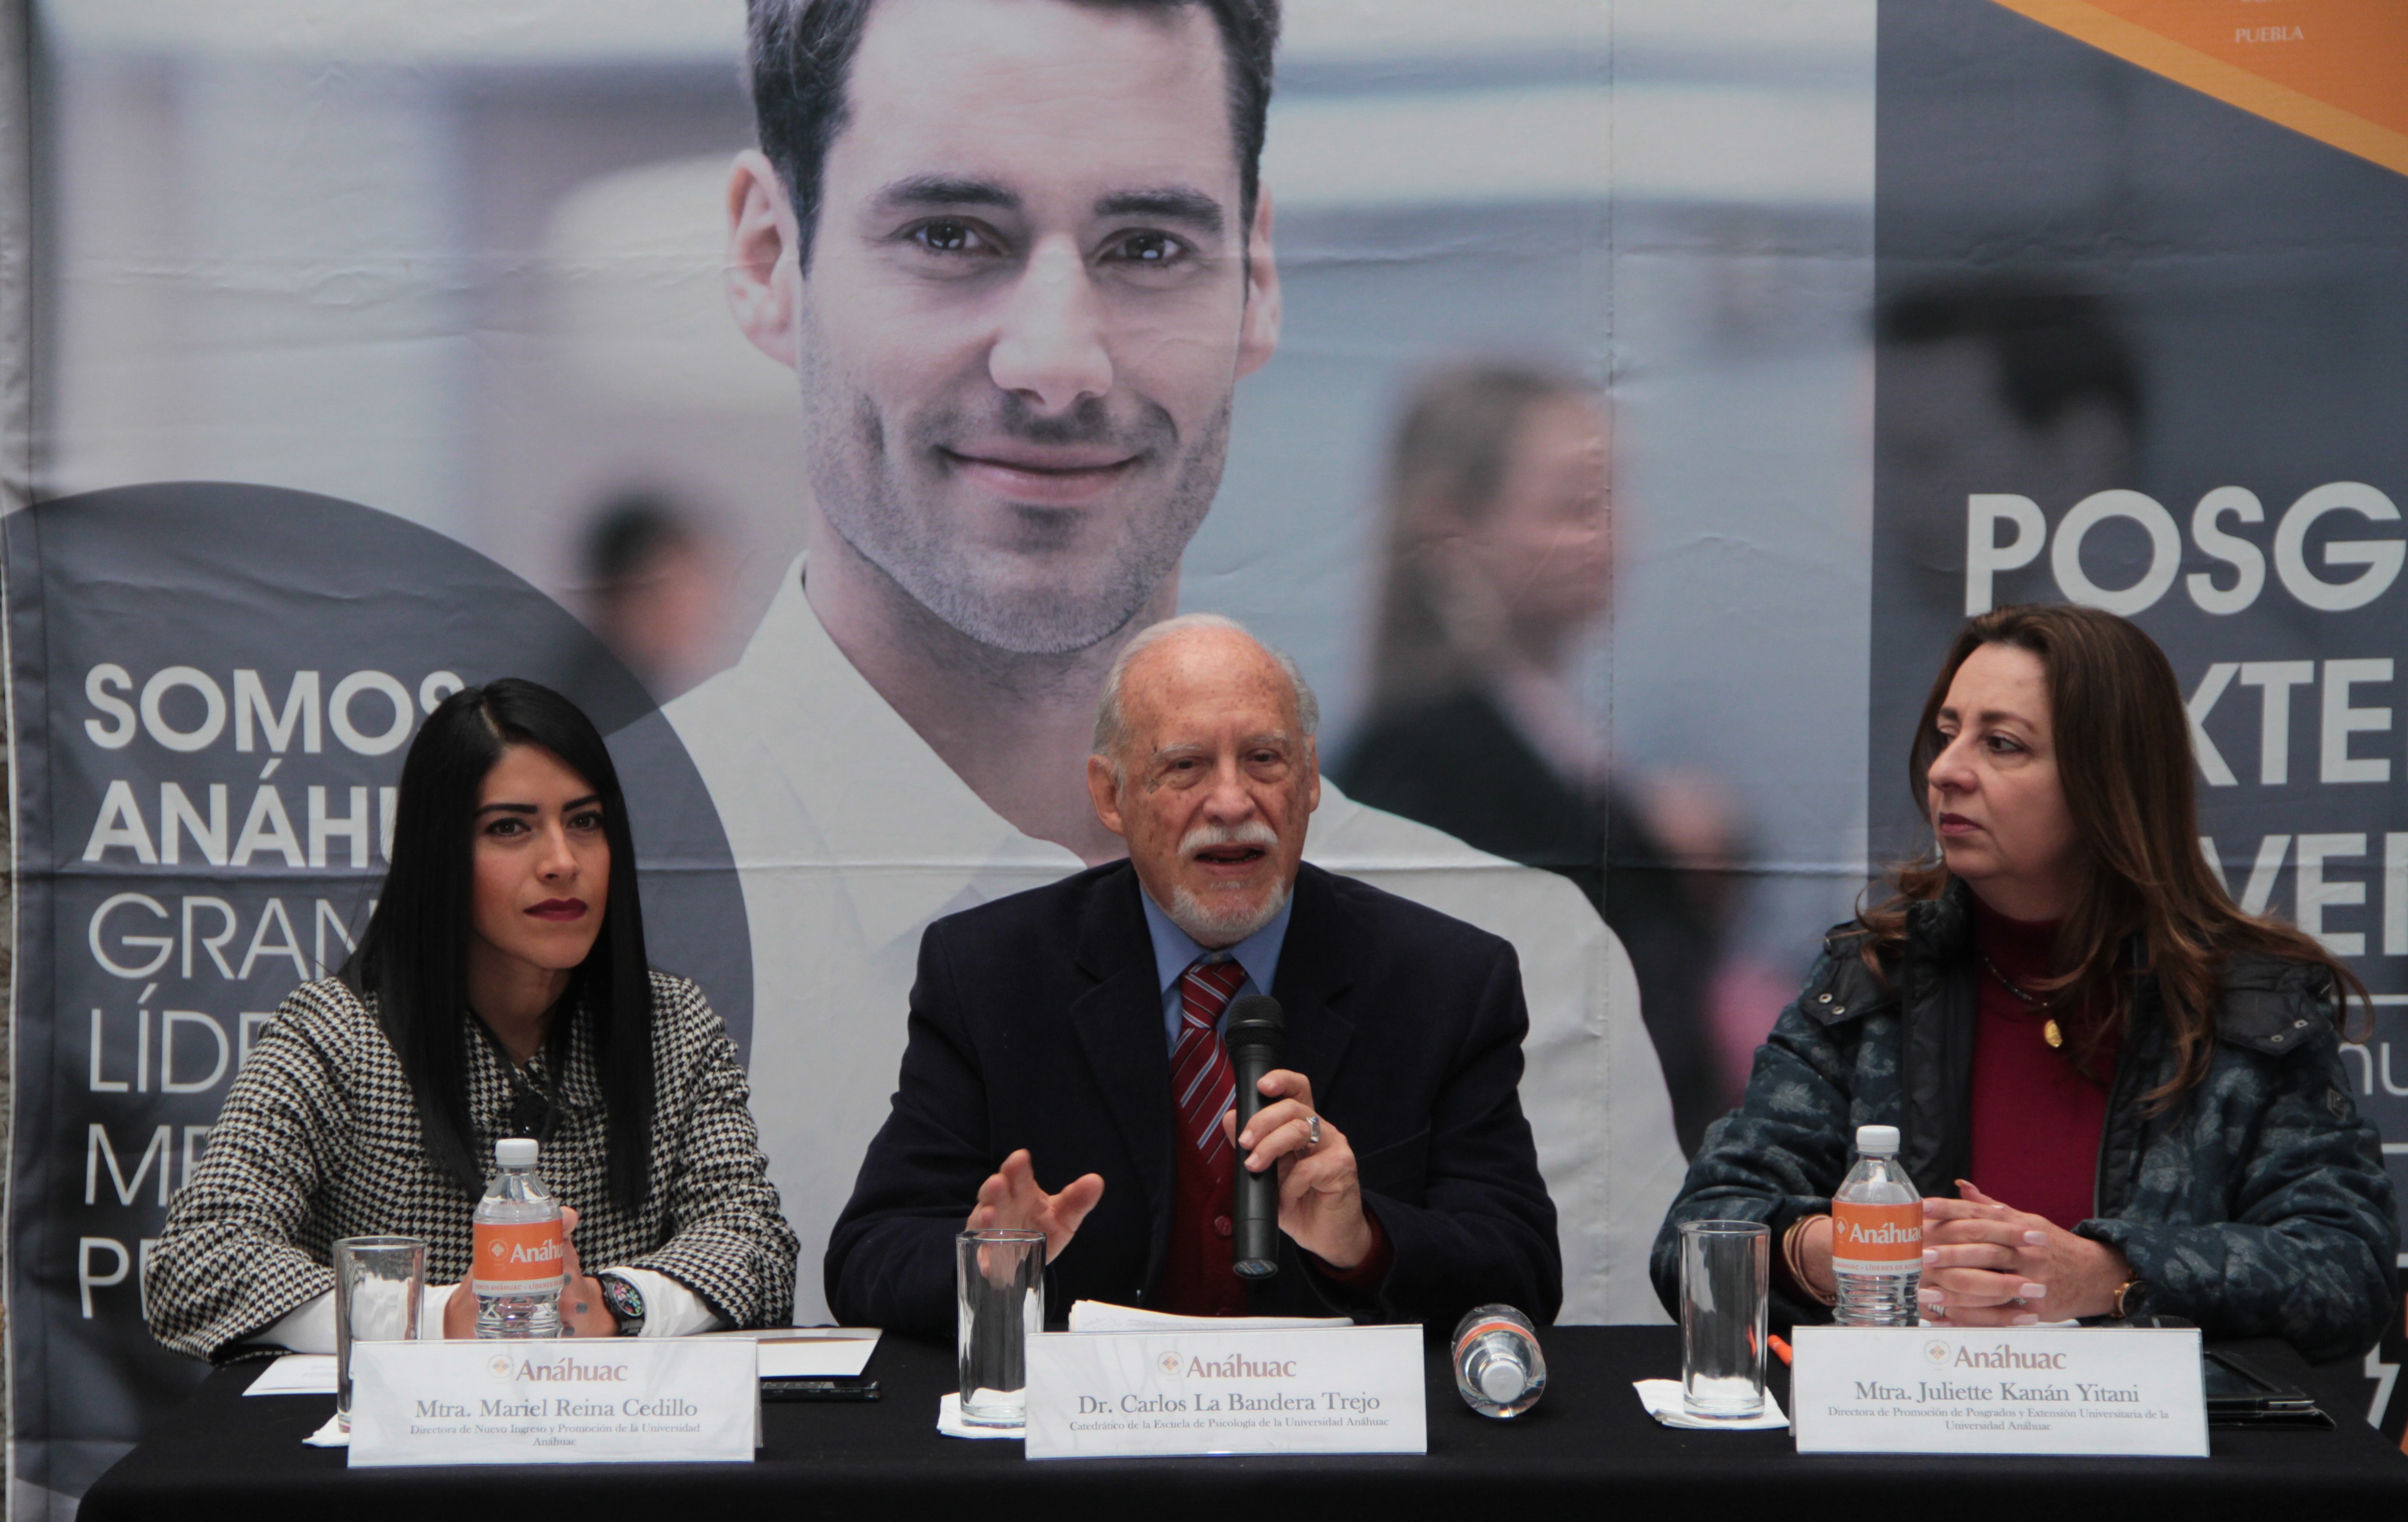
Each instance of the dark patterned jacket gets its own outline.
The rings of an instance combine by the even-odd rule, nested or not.
[[[468,1268],[475,1197],[426,1152],[411,1091],[371,1006],[336,979],[296,988],[266,1027],[235,1080],[193,1179],[175,1198],[144,1274],[147,1314],[154,1335],[174,1351],[215,1360],[333,1286],[329,1245],[344,1236],[395,1233],[427,1240],[429,1284],[457,1283]],[[574,1241],[585,1272],[617,1265],[658,1271],[692,1290],[729,1326],[781,1325],[790,1319],[798,1242],[782,1215],[757,1142],[746,1078],[725,1029],[692,982],[653,973],[656,1101],[649,1190],[639,1211],[623,1212],[609,1199],[602,1098],[589,1037],[581,1022],[573,1027],[559,1074],[543,1071],[549,1050],[531,1064],[566,1113],[538,1168],[562,1202],[580,1212]],[[463,1013],[462,1039],[470,1055],[469,1104],[477,1156],[490,1157],[513,1101],[502,1057]]]
[[[2144,1114],[2142,1097],[2172,1075],[2172,1056],[2153,978],[2139,975],[2100,1141],[2092,1217],[2078,1233],[2119,1249],[2148,1285],[2147,1310],[2196,1322],[2209,1336],[2282,1336],[2312,1360],[2354,1356],[2373,1343],[2397,1308],[2398,1208],[2373,1126],[2358,1117],[2344,1081],[2328,974],[2309,965],[2241,955],[2228,966],[2209,1073],[2165,1114]],[[1854,1128],[1867,1123],[1899,1127],[1902,1166],[1926,1195],[1950,1196],[1970,1169],[1970,1089],[1975,999],[1968,896],[1960,884],[1950,896],[1910,910],[1906,945],[1886,987],[1863,966],[1854,926],[1836,927],[1800,993],[1758,1051],[1742,1106],[1711,1128],[1658,1236],[1650,1265],[1659,1298],[1678,1315],[1677,1223],[1726,1217],[1767,1221],[1775,1241],[1799,1217],[1825,1212],[1852,1162]],[[1828,1320],[1827,1308],[1776,1293],[1771,1315],[1782,1323]]]

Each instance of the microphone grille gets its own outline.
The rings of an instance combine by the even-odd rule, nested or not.
[[[1252,995],[1237,999],[1230,1008],[1226,1039],[1230,1046],[1284,1044],[1284,1012],[1276,999],[1268,996]]]

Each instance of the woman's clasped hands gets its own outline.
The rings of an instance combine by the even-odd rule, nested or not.
[[[1970,1182],[1958,1180],[1961,1199],[1927,1198],[1924,1201],[1923,1270],[1919,1299],[1925,1318],[1967,1327],[2025,1325],[2109,1314],[2114,1310],[2117,1290],[2132,1274],[2118,1250],[2068,1231],[2045,1218],[2018,1211],[1989,1197]]]
[[[597,1280],[583,1272],[572,1237],[579,1219],[575,1207],[562,1207],[561,1235],[566,1256],[560,1306],[562,1335],[575,1337],[612,1336],[618,1333],[619,1323],[604,1299]],[[471,1283],[463,1281],[449,1298],[442,1314],[442,1336],[447,1339],[474,1338],[479,1304]]]

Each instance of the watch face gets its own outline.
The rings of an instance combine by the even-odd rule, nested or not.
[[[623,1322],[639,1322],[645,1317],[645,1308],[640,1293],[627,1281],[614,1277],[601,1279],[602,1291],[606,1301],[616,1316]]]

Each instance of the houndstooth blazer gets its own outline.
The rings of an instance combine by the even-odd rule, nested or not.
[[[429,1284],[457,1283],[469,1266],[474,1198],[423,1147],[417,1108],[398,1058],[367,1002],[335,978],[301,985],[285,1001],[236,1077],[194,1177],[175,1198],[143,1279],[151,1331],[175,1352],[217,1360],[333,1285],[330,1243],[348,1235],[403,1234],[427,1241]],[[658,1271],[691,1289],[730,1326],[783,1325],[791,1315],[798,1244],[765,1171],[744,1072],[724,1027],[693,982],[652,973],[657,1092],[649,1186],[640,1210],[624,1213],[609,1199],[603,1102],[588,1031],[579,1022],[557,1076],[534,1064],[566,1111],[539,1171],[563,1202],[580,1212],[574,1242],[586,1272],[617,1265]],[[469,1101],[477,1155],[488,1158],[506,1127],[513,1094],[499,1055],[463,1017],[461,1037],[469,1054]]]

